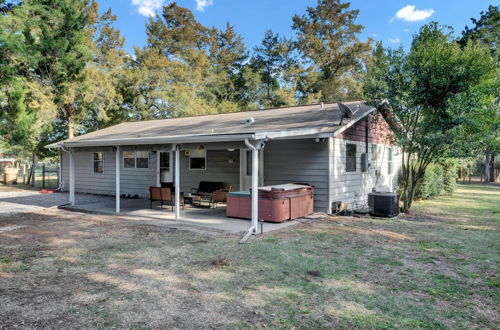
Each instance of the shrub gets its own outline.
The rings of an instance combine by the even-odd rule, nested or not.
[[[427,168],[425,173],[418,185],[415,192],[415,198],[420,199],[431,199],[441,194],[443,190],[444,185],[443,174],[443,167],[438,164],[430,164]]]
[[[454,158],[448,158],[440,162],[443,169],[443,187],[444,193],[448,194],[452,194],[455,190],[457,185],[458,174],[459,160]]]

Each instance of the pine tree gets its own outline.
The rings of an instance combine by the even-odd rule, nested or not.
[[[129,114],[122,108],[123,98],[119,90],[119,86],[123,78],[126,54],[123,48],[125,41],[119,30],[112,26],[116,19],[110,8],[99,17],[97,17],[98,10],[96,2],[93,11],[96,15],[95,24],[89,27],[91,38],[91,47],[93,58],[86,68],[85,73],[86,77],[83,92],[79,97],[78,101],[85,109],[82,113],[80,120],[82,128],[86,131],[97,129],[126,120]]]
[[[40,137],[47,129],[56,116],[56,107],[52,98],[53,86],[47,81],[39,78],[33,68],[37,61],[36,48],[30,47],[29,42],[33,39],[32,31],[26,23],[32,19],[31,8],[28,4],[18,5],[9,5],[0,17],[0,133],[5,143],[18,146],[31,154],[37,150],[39,143]],[[5,2],[1,4],[4,8]]]
[[[210,29],[209,38],[209,57],[215,76],[215,80],[209,88],[211,92],[216,98],[218,112],[237,111],[239,106],[237,102],[236,80],[244,62],[247,57],[247,53],[246,48],[241,36],[235,30],[233,26],[227,23],[225,30],[219,30],[215,28]]]
[[[76,100],[79,94],[83,92],[85,77],[85,69],[91,58],[91,52],[89,46],[88,26],[92,7],[86,0],[26,0],[21,6],[26,8],[30,16],[25,26],[27,36],[26,40],[27,47],[33,51],[31,64],[38,79],[47,82],[53,86],[54,100],[58,106],[59,116],[67,125],[67,137],[72,138],[74,134],[75,119],[83,109],[77,105]]]
[[[362,95],[358,77],[360,75],[364,59],[369,55],[371,39],[363,43],[357,38],[364,26],[355,23],[359,10],[349,10],[350,3],[343,3],[339,0],[319,0],[316,7],[307,7],[307,15],[293,16],[293,29],[297,31],[296,46],[308,61],[311,69],[309,81],[301,83],[302,92],[305,98],[309,94],[317,94],[322,101],[332,101],[358,98]]]
[[[254,48],[254,56],[252,60],[252,65],[256,71],[260,72],[262,81],[265,86],[266,93],[261,104],[265,107],[276,107],[286,105],[292,105],[296,103],[297,85],[297,80],[300,74],[303,70],[295,56],[294,52],[295,50],[294,43],[290,40],[273,33],[271,30],[267,30],[261,44]]]

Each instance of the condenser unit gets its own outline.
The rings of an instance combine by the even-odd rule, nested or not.
[[[399,194],[391,192],[374,192],[368,194],[368,202],[370,211],[370,215],[374,216],[385,217],[396,217],[399,213]]]

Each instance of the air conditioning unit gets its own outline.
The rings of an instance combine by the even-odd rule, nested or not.
[[[370,215],[374,216],[385,217],[396,217],[399,213],[399,194],[391,192],[374,192],[368,194],[368,202],[370,210]]]

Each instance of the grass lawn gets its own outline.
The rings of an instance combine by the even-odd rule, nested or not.
[[[477,185],[461,185],[454,196],[416,203],[413,216],[398,220],[337,217],[312,221],[252,239],[249,244],[237,245],[238,236],[212,236],[161,227],[124,223],[111,216],[84,215],[52,210],[0,218],[0,328],[190,328],[396,328],[500,328],[500,290],[500,187]],[[1,231],[4,226],[20,226],[10,231]]]

